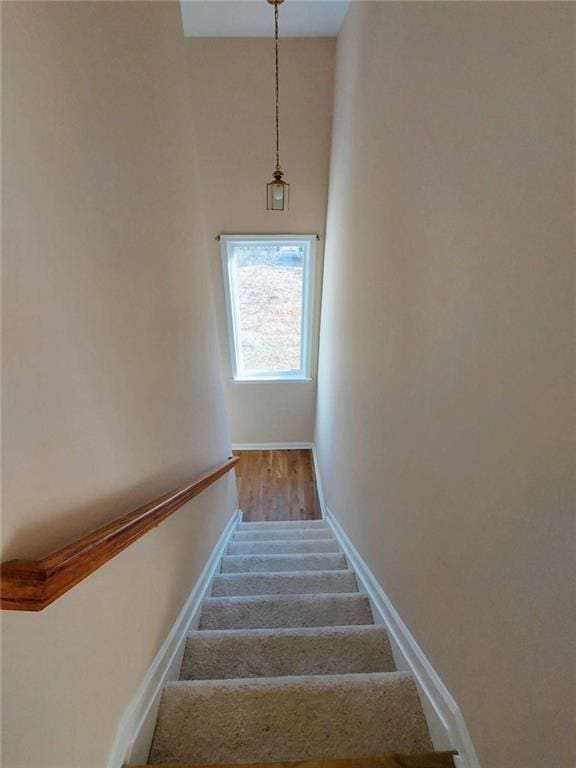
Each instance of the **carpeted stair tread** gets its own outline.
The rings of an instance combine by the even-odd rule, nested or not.
[[[150,756],[150,764],[173,761],[201,763],[300,760],[328,757],[348,757],[395,752],[417,753],[431,750],[431,743],[415,685],[410,674],[384,673],[197,681],[182,681],[168,684],[164,690]]]
[[[352,570],[330,570],[326,571],[314,571],[239,573],[218,574],[213,581],[212,592],[212,597],[278,594],[350,593],[359,591],[355,575]]]
[[[241,629],[260,628],[333,626],[374,624],[368,597],[359,593],[345,594],[281,595],[264,595],[245,597],[216,597],[206,599],[202,606],[199,625],[199,629]]]
[[[308,675],[328,675],[354,673],[391,672],[395,669],[391,648],[386,630],[380,625],[334,627],[262,629],[211,631],[195,631],[188,635],[180,678],[184,680],[197,679],[214,679]]]
[[[323,520],[309,520],[307,521],[300,520],[296,521],[276,521],[254,522],[243,522],[238,525],[238,530],[243,531],[250,530],[254,531],[259,530],[295,530],[309,528],[322,528],[329,530],[327,523]]]
[[[339,553],[310,553],[306,554],[258,555],[225,555],[222,559],[221,573],[238,573],[267,571],[272,572],[304,570],[308,571],[315,570],[341,570],[347,568],[345,556]]]
[[[197,768],[210,764],[276,763],[307,760],[326,760],[398,753],[414,755],[430,751],[431,742],[412,674],[395,672],[389,638],[383,625],[374,625],[368,594],[359,591],[356,578],[330,529],[323,521],[240,523],[212,583],[212,597],[203,600],[198,629],[187,636],[180,681],[165,686],[150,755],[150,765],[188,763]]]
[[[302,540],[290,541],[277,540],[254,542],[231,542],[228,547],[227,554],[234,555],[263,554],[300,554],[329,552],[336,553],[340,551],[338,544],[335,539],[315,539],[311,540],[303,539]]]
[[[302,529],[277,529],[267,530],[257,529],[253,531],[249,530],[241,530],[236,532],[233,536],[233,541],[253,541],[282,540],[284,541],[306,539],[304,540],[335,538],[328,528],[304,528]]]

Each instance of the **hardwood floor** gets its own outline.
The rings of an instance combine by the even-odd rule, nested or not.
[[[241,459],[236,469],[240,508],[243,512],[243,520],[247,522],[321,519],[321,512],[315,482],[312,454],[310,449],[294,450],[238,451],[233,454]]]

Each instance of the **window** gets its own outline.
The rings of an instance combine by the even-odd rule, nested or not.
[[[226,236],[221,238],[233,373],[236,380],[304,380],[310,378],[311,331],[315,245],[316,236]]]

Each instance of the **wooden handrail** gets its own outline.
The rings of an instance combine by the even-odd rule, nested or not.
[[[171,515],[182,506],[236,466],[239,457],[231,457],[225,462],[187,485],[170,492],[121,517],[40,560],[13,560],[0,564],[0,582],[1,608],[11,610],[40,611]]]

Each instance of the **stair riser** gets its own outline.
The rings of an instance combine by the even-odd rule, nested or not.
[[[188,638],[180,677],[184,680],[190,679],[220,679],[309,675],[323,675],[357,673],[392,672],[395,668],[389,641],[385,630],[381,627],[359,627],[280,630],[255,630],[214,632],[200,631],[192,633]]]
[[[149,762],[228,763],[290,761],[334,757],[350,757],[374,754],[426,752],[432,748],[415,686],[410,676],[404,672],[382,675],[361,675],[196,682],[170,683],[164,692]]]
[[[295,530],[309,528],[321,528],[328,529],[326,522],[322,520],[316,520],[312,521],[285,521],[263,522],[243,522],[238,525],[238,531],[252,530],[250,531],[267,530]]]
[[[297,530],[278,530],[264,531],[260,530],[256,531],[237,531],[233,537],[233,541],[254,541],[283,540],[287,541],[294,540],[303,540],[334,538],[328,529],[319,529],[308,528]]]
[[[354,573],[348,570],[338,571],[269,573],[255,574],[222,574],[215,577],[212,590],[212,597],[278,594],[351,593],[359,591]]]
[[[261,554],[304,554],[308,553],[339,552],[339,547],[335,540],[330,539],[324,540],[280,541],[248,542],[231,542],[228,547],[227,554],[236,555]]]
[[[238,556],[223,556],[221,569],[222,573],[276,572],[287,571],[295,571],[340,570],[348,568],[344,555],[327,553],[325,554],[291,555],[280,555],[272,556],[260,555]]]
[[[306,627],[360,625],[374,624],[368,599],[365,595],[337,595],[317,596],[304,597],[283,596],[266,598],[210,598],[204,602],[198,628],[210,630],[292,627]]]

